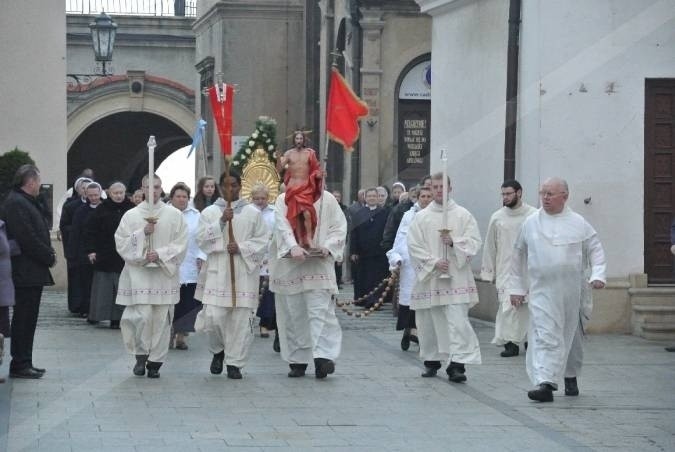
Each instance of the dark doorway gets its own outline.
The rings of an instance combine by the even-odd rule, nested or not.
[[[121,180],[131,190],[139,187],[142,176],[147,173],[148,166],[147,142],[150,135],[155,135],[157,143],[155,154],[155,170],[163,160],[176,150],[191,143],[191,137],[174,123],[158,115],[141,112],[125,112],[110,115],[92,124],[78,137],[69,150],[68,155],[68,182],[70,186],[84,168],[93,168],[97,181],[106,187],[115,180]]]
[[[645,207],[644,211],[645,269],[650,284],[675,284],[674,260],[670,250],[670,231],[675,209],[675,184],[672,177],[675,172],[675,79],[647,79],[646,84],[645,107]]]

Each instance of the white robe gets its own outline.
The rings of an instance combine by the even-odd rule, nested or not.
[[[313,242],[329,251],[329,256],[322,258],[308,258],[301,262],[284,257],[292,247],[297,245],[291,226],[286,217],[285,194],[280,195],[276,202],[275,233],[270,249],[270,288],[275,294],[277,321],[282,358],[290,363],[308,363],[314,358],[336,359],[340,354],[342,334],[331,295],[338,293],[334,263],[342,260],[347,230],[347,224],[344,214],[332,194],[324,190],[323,197],[314,204],[318,217],[318,223]]]
[[[415,204],[411,209],[404,213],[398,228],[392,248],[386,254],[389,262],[390,270],[397,269],[400,262],[399,298],[398,301],[399,305],[406,306],[410,306],[410,297],[416,280],[415,273],[410,261],[410,257],[408,251],[407,236],[409,227],[415,215],[420,209],[419,205]]]
[[[204,304],[225,307],[233,307],[231,280],[230,255],[227,251],[228,239],[228,224],[221,225],[220,219],[227,203],[220,198],[215,203],[202,211],[197,232],[197,243],[202,251],[207,254],[207,259],[200,272],[195,297]],[[239,245],[239,253],[234,255],[235,293],[235,307],[257,308],[259,296],[259,267],[262,262],[268,241],[268,232],[259,210],[243,200],[233,201],[234,218],[232,224],[235,242]]]
[[[507,281],[513,253],[513,247],[521,228],[522,224],[528,216],[534,213],[537,209],[524,203],[520,207],[516,208],[503,207],[494,213],[490,219],[483,250],[481,273],[481,279],[491,282],[495,282],[499,303],[495,323],[495,335],[492,341],[493,344],[502,345],[511,342],[518,344],[524,341],[526,335],[529,317],[529,312],[526,305],[516,308],[511,304],[509,295],[506,290]]]
[[[453,241],[453,247],[444,247],[439,230],[443,228],[442,206],[434,202],[415,215],[408,232],[408,250],[417,280],[411,295],[411,308],[415,310],[421,357],[424,361],[447,361],[472,364],[479,364],[481,360],[479,342],[468,318],[468,309],[478,302],[478,291],[470,264],[471,258],[477,254],[481,245],[480,233],[475,218],[464,208],[449,199],[448,214],[448,228]],[[446,248],[449,265],[449,278],[441,277],[441,273],[435,268],[436,263],[445,257]]]
[[[598,280],[604,282],[606,267],[604,252],[595,230],[585,219],[566,207],[560,214],[550,215],[541,209],[525,221],[515,245],[509,285],[509,294],[525,296],[529,291],[530,321],[528,335],[529,348],[526,357],[527,372],[533,384],[549,383],[557,389],[557,382],[564,376],[576,376],[581,366],[580,352],[581,340],[575,338],[582,320],[590,318],[592,306],[588,281]],[[568,358],[577,361],[573,366],[568,366]],[[591,274],[586,278],[589,265]],[[571,354],[574,343],[576,348]]]
[[[135,355],[147,355],[150,362],[163,362],[168,352],[170,337],[170,330],[173,314],[173,305],[178,301],[179,281],[179,267],[184,257],[187,246],[187,226],[181,212],[173,207],[160,202],[151,207],[146,201],[125,213],[115,234],[116,249],[125,262],[120,278],[116,303],[126,306],[120,322],[122,338],[128,352]],[[159,254],[159,262],[155,265],[146,265],[145,255],[149,249],[153,249]],[[157,217],[154,233],[146,237],[143,231],[149,217]]]
[[[221,216],[228,203],[220,197],[215,203],[202,211],[197,232],[197,241],[201,249],[208,255],[200,273],[195,298],[202,301],[203,307],[197,316],[195,323],[195,331],[208,333],[209,351],[214,354],[224,352],[224,361],[226,365],[242,368],[247,362],[249,349],[253,339],[253,321],[259,295],[259,267],[266,251],[269,233],[259,210],[244,200],[237,200],[232,203],[234,214],[232,221],[234,240],[238,245],[239,253],[234,255],[235,298],[233,303],[231,280],[230,255],[227,251],[229,240],[228,225],[220,222]]]
[[[183,260],[187,245],[187,227],[181,212],[173,207],[159,202],[151,209],[147,202],[143,202],[124,214],[115,234],[116,250],[125,261],[125,265],[120,276],[118,294],[115,302],[120,305],[153,304],[174,304],[178,302],[179,280],[179,267]],[[159,255],[158,265],[147,265],[145,257],[150,245]],[[148,217],[157,217],[154,233],[146,237],[144,231]]]

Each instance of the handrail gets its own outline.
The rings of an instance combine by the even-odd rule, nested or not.
[[[96,15],[103,11],[110,15],[165,16],[196,17],[196,0],[66,0],[66,14]]]

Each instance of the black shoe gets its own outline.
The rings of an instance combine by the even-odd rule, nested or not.
[[[570,378],[564,378],[565,388],[565,395],[568,396],[577,396],[579,395],[579,391],[576,377],[572,377]]]
[[[501,358],[502,357],[511,357],[518,356],[519,354],[519,346],[513,343],[514,342],[509,342],[504,345],[505,350],[500,353]]]
[[[528,341],[525,341],[524,344],[524,348],[526,352],[528,348]]]
[[[315,368],[315,374],[316,378],[321,379],[326,378],[328,374],[334,373],[335,367],[334,362],[331,360],[323,358],[314,358]]]
[[[27,379],[37,379],[42,378],[44,374],[30,367],[19,370],[10,370],[9,374],[10,378]]]
[[[231,379],[242,379],[242,375],[239,368],[235,366],[228,365],[226,366],[227,372],[227,377]]]
[[[147,361],[146,365],[147,371],[147,377],[155,379],[160,377],[159,370],[160,366],[161,368],[162,363]]]
[[[426,367],[425,370],[425,372],[421,374],[422,377],[427,378],[435,377],[437,374],[438,369],[434,368]]]
[[[99,324],[99,321],[90,319],[87,319],[87,323],[92,325],[96,325]]]
[[[440,369],[441,365],[440,361],[424,361],[425,371],[421,376],[427,378],[435,377],[437,373],[438,369]]]
[[[403,334],[401,341],[401,348],[404,352],[408,350],[410,346],[411,338],[409,331],[406,329]]]
[[[549,384],[543,383],[536,389],[528,391],[528,397],[532,400],[542,402],[553,402],[553,387]]]
[[[280,353],[280,345],[278,331],[275,332],[275,337],[273,343],[273,350],[278,353]]]
[[[136,355],[136,363],[133,369],[133,374],[137,376],[141,376],[145,375],[145,367],[148,356],[149,355]]]
[[[417,336],[412,334],[410,336],[410,341],[414,343],[419,345],[419,341]]]
[[[46,373],[46,369],[42,368],[38,368],[34,367],[31,363],[31,365],[30,367],[35,371],[44,374]]]
[[[224,355],[224,351],[222,351],[218,353],[213,355],[213,358],[210,367],[210,372],[215,375],[222,374],[223,370]]]
[[[446,371],[447,374],[450,382],[459,383],[466,382],[467,378],[465,374],[465,368],[463,363],[451,362]]]
[[[303,377],[305,374],[307,366],[307,364],[290,364],[289,366],[291,370],[288,373],[288,377],[295,378],[299,377]]]
[[[120,329],[120,321],[118,320],[114,320],[110,321],[110,329]]]

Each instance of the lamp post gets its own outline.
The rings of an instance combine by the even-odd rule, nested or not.
[[[106,72],[106,62],[111,61],[116,34],[117,24],[104,12],[100,13],[89,26],[91,33],[92,40],[95,56],[95,60],[102,63],[102,76],[108,75]]]
[[[79,90],[82,83],[89,83],[100,77],[106,77],[113,74],[107,72],[106,67],[106,63],[112,61],[112,54],[116,36],[117,24],[105,12],[101,12],[101,14],[95,17],[93,22],[89,24],[93,48],[95,56],[95,61],[100,62],[102,67],[100,72],[85,74],[69,73],[65,76],[73,78]],[[71,87],[75,84],[69,82],[67,86]]]

